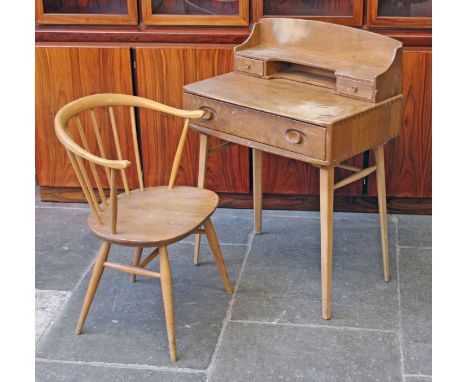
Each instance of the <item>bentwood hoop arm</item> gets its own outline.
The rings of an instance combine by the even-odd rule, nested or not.
[[[159,278],[161,283],[170,357],[171,361],[176,361],[176,340],[174,314],[172,296],[172,278],[168,253],[168,246],[194,233],[206,235],[227,293],[231,294],[232,290],[214,227],[210,219],[219,202],[218,196],[212,191],[194,187],[174,186],[188,132],[190,119],[203,117],[205,112],[201,110],[190,111],[173,108],[141,97],[119,94],[94,94],[71,102],[63,107],[57,114],[55,120],[55,129],[57,137],[64,146],[91,210],[87,225],[95,235],[102,239],[103,243],[96,259],[76,329],[76,334],[80,334],[89,311],[104,269],[108,268],[131,274],[131,282],[135,281],[137,275],[146,277]],[[184,119],[183,128],[174,159],[168,187],[144,187],[141,162],[139,155],[135,113],[135,107],[148,109],[173,115]],[[114,107],[125,106],[130,108],[130,118],[139,188],[135,190],[129,189],[126,171],[132,164],[129,160],[123,158],[119,137]],[[120,264],[107,261],[112,243],[135,248],[131,264]],[[111,136],[116,159],[108,158],[109,145],[105,146],[103,139],[107,136]],[[160,273],[145,268],[158,256],[160,260]],[[126,193],[118,195],[117,184],[119,173]],[[86,128],[95,134],[96,144],[91,145],[86,134]],[[104,134],[97,120],[111,126],[109,134]],[[70,134],[73,127],[77,130],[81,145],[76,142]],[[89,127],[81,121],[80,114],[88,114]],[[154,248],[145,258],[141,260],[144,248]],[[104,190],[106,183],[110,189],[110,202]],[[96,112],[100,108],[105,108],[104,118]],[[89,161],[90,177],[83,161]],[[99,166],[105,171],[98,171]],[[94,152],[89,148],[95,148]]]

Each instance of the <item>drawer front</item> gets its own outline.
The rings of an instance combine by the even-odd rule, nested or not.
[[[193,120],[194,124],[268,145],[304,155],[321,160],[325,160],[325,141],[326,129],[322,127],[243,107],[238,106],[187,93],[184,93],[184,109],[203,109],[210,112],[210,117]]]
[[[259,60],[251,59],[239,56],[236,55],[234,64],[236,72],[238,71],[259,76],[264,76],[264,62]]]
[[[374,84],[367,83],[346,78],[337,77],[336,84],[336,93],[340,94],[373,101],[375,100]]]

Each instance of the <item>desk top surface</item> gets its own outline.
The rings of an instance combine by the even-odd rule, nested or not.
[[[184,86],[184,90],[189,93],[253,109],[326,127],[335,123],[379,106],[381,104],[336,95],[333,90],[318,86],[282,79],[272,79],[268,80],[234,72],[229,73]],[[386,100],[382,103],[388,102],[401,95]]]

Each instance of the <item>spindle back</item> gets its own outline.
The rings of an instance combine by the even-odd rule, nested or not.
[[[105,183],[101,178],[97,167],[102,167],[110,190],[110,200],[112,219],[112,232],[116,233],[117,215],[117,175],[119,171],[126,194],[130,198],[130,191],[125,170],[131,165],[130,160],[122,158],[122,152],[114,108],[118,106],[126,106],[130,108],[130,114],[133,148],[140,191],[144,192],[142,169],[139,152],[135,113],[135,107],[148,109],[173,115],[184,119],[184,125],[173,163],[169,184],[169,189],[174,186],[188,131],[190,119],[200,118],[206,113],[201,110],[188,111],[174,108],[142,97],[120,94],[105,93],[87,96],[71,102],[61,108],[55,116],[55,131],[58,138],[64,146],[90,208],[98,221],[102,224],[101,213],[107,208],[108,202],[104,191]],[[110,159],[104,144],[102,130],[98,123],[95,110],[98,108],[106,108],[112,134],[113,146],[117,159]],[[96,147],[98,152],[93,153],[87,137],[92,135],[86,133],[80,116],[88,112],[96,142],[92,147]],[[102,203],[99,204],[87,167],[90,171]],[[81,141],[81,146],[72,138],[73,128],[75,128]],[[85,161],[89,163],[89,167],[85,165]]]

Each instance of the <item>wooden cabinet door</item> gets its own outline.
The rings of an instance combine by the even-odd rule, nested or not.
[[[225,73],[233,70],[233,46],[195,46],[173,47],[162,46],[151,48],[136,48],[136,64],[138,95],[178,108],[183,108],[183,85]],[[168,185],[172,163],[182,128],[182,119],[146,110],[140,110],[141,142],[141,154],[144,165],[144,177],[146,186]],[[228,149],[216,152],[208,156],[205,188],[220,192],[246,193],[250,191],[249,172],[249,150],[245,147],[233,146]],[[190,131],[185,148],[176,184],[197,185],[199,138],[197,133]],[[210,146],[219,144],[220,140],[209,138]]]
[[[58,110],[67,103],[73,100],[90,94],[110,92],[128,94],[132,94],[132,85],[130,52],[128,48],[76,48],[54,47],[36,47],[36,171],[38,186],[69,187],[79,187],[79,183],[68,159],[65,150],[56,137],[54,129],[54,118]],[[134,158],[130,120],[126,112],[116,109],[116,120],[124,158]],[[105,128],[110,126],[109,119],[101,109],[97,114],[99,124],[104,133]],[[95,140],[90,121],[84,118],[83,122],[88,141],[92,144]],[[137,187],[137,177],[134,165],[127,173],[130,188]],[[114,147],[105,141],[105,150],[113,158]]]
[[[432,193],[432,67],[432,49],[405,49],[403,56],[403,90],[404,100],[403,123],[399,136],[387,144],[385,148],[387,196],[412,197],[431,197]],[[376,196],[375,176],[369,176],[369,194]],[[371,161],[375,160],[371,154]]]

